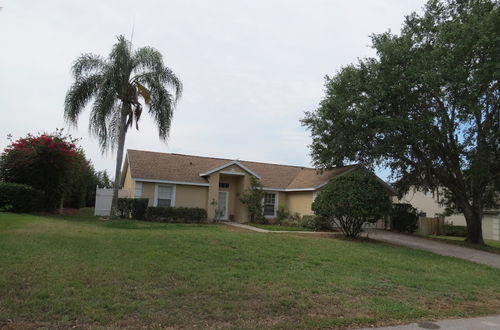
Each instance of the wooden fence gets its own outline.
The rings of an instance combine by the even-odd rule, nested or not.
[[[442,218],[437,217],[433,218],[425,217],[420,217],[418,221],[418,233],[421,235],[440,235],[443,233],[443,229],[444,219]]]

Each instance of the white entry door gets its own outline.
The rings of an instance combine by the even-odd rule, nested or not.
[[[226,191],[219,191],[218,200],[218,205],[219,219],[223,220],[227,220],[228,218],[228,192]]]

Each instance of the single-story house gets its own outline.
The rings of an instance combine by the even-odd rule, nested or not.
[[[268,219],[277,217],[278,205],[283,205],[289,212],[304,215],[312,214],[311,205],[318,191],[331,179],[360,167],[359,165],[354,165],[339,167],[319,173],[313,168],[217,158],[195,156],[171,153],[164,153],[134,150],[127,150],[122,173],[122,188],[127,190],[130,198],[149,198],[149,206],[172,206],[197,207],[206,209],[210,219],[214,218],[218,209],[222,220],[231,220],[239,222],[247,222],[249,217],[246,206],[239,201],[238,196],[250,186],[250,176],[259,178],[265,192],[263,202],[264,214]],[[388,184],[380,180],[390,191],[394,191]]]

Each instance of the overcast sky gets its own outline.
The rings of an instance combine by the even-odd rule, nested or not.
[[[40,131],[50,132],[66,126],[63,117],[63,105],[65,94],[71,83],[70,68],[74,60],[82,53],[90,52],[106,56],[120,33],[129,38],[134,25],[133,47],[152,46],[161,52],[167,65],[179,76],[184,85],[184,93],[175,112],[170,138],[167,143],[161,142],[151,119],[143,115],[139,131],[129,131],[126,139],[125,148],[198,155],[306,166],[311,165],[308,146],[311,140],[299,121],[305,111],[314,110],[324,94],[324,76],[333,74],[343,66],[375,53],[370,47],[370,34],[388,31],[399,32],[404,16],[414,11],[421,12],[424,0],[321,0],[294,1],[290,0],[108,1],[51,1],[0,0],[0,96],[0,150],[8,144],[7,134],[11,133],[15,138]],[[102,155],[96,139],[88,134],[88,110],[81,117],[78,127],[70,130],[73,135],[82,138],[81,145],[98,170],[107,169],[113,174],[115,154],[110,153]]]

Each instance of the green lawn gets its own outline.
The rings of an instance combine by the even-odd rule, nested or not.
[[[247,232],[224,225],[188,225],[151,223],[131,221],[102,221],[79,215],[72,217],[49,217],[0,213],[0,326],[9,325],[14,328],[35,327],[114,327],[255,328],[272,327],[283,328],[340,327],[376,324],[380,325],[421,319],[491,314],[500,311],[500,270],[425,252],[376,243],[347,241],[328,238]]]
[[[251,224],[251,226],[272,231],[313,231],[313,230],[306,228],[297,226],[272,224]]]
[[[486,240],[485,241],[485,246],[478,246],[478,245],[465,242],[465,238],[461,237],[449,236],[444,236],[430,235],[429,237],[434,238],[432,239],[437,239],[450,243],[463,246],[468,247],[474,248],[491,252],[496,253],[500,253],[500,241]]]

